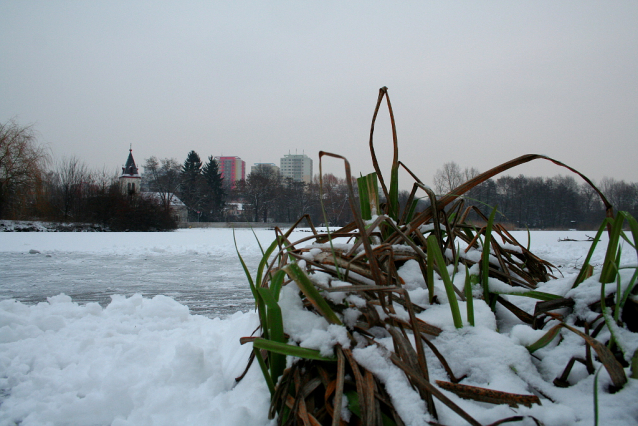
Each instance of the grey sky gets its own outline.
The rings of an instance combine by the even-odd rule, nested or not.
[[[565,162],[598,181],[604,176],[638,182],[638,1],[421,2],[289,2],[27,1],[0,1],[0,122],[15,117],[22,124],[33,124],[56,158],[76,155],[92,167],[114,170],[125,162],[130,142],[138,164],[152,155],[183,160],[192,148],[201,155],[237,155],[246,161],[248,170],[254,162],[278,162],[285,152],[304,152],[314,159],[317,174],[319,150],[341,153],[351,161],[354,174],[373,172],[368,147],[370,122],[380,86],[388,86],[398,128],[400,158],[428,184],[441,164],[450,161],[484,170],[525,153],[541,153]],[[383,170],[389,170],[391,139],[387,109],[383,108],[377,124],[377,150]],[[509,173],[553,176],[566,170],[538,161]],[[330,159],[323,170],[343,176],[342,165]],[[403,175],[400,187],[408,189],[412,182]]]

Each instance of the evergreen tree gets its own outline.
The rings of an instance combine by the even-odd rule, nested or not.
[[[203,189],[202,162],[198,154],[192,150],[188,154],[186,159],[183,164],[181,171],[180,188],[180,193],[181,199],[188,208],[189,212],[189,221],[194,221],[199,220],[202,211],[203,193]]]
[[[217,162],[212,156],[208,156],[208,161],[204,166],[202,170],[202,174],[205,184],[205,188],[203,196],[203,204],[206,220],[213,221],[222,220],[226,194],[223,184],[223,179]]]

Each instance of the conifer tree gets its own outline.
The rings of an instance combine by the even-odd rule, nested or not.
[[[199,220],[202,211],[202,207],[204,189],[202,171],[202,162],[198,154],[193,150],[189,152],[181,170],[180,194],[182,200],[189,210],[189,220],[194,221]]]
[[[205,185],[205,191],[203,204],[206,213],[207,219],[213,221],[222,220],[226,195],[227,195],[223,187],[223,179],[217,162],[212,156],[208,156],[208,161],[204,166],[202,170],[202,174]]]

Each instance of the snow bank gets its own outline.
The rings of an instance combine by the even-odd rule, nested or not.
[[[252,347],[239,345],[239,337],[250,335],[258,323],[257,315],[238,313],[225,320],[213,320],[189,313],[188,308],[165,296],[157,296],[151,299],[136,295],[129,298],[115,295],[106,309],[94,302],[81,306],[64,295],[58,295],[45,303],[29,306],[10,300],[0,301],[0,387],[3,397],[0,407],[0,425],[136,425],[268,425],[269,393],[257,365],[252,367],[244,381],[236,384],[234,379],[244,371]]]

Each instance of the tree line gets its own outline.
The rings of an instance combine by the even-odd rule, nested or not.
[[[517,228],[544,229],[596,229],[605,217],[605,209],[598,195],[589,184],[570,175],[559,175],[552,177],[527,177],[523,175],[513,176],[506,175],[494,179],[490,179],[465,194],[464,198],[467,205],[475,205],[488,214],[496,205],[498,221],[511,224]],[[605,177],[597,185],[617,211],[629,211],[634,217],[638,214],[638,183],[630,183]],[[474,168],[463,168],[451,161],[437,171],[434,177],[435,191],[439,194],[444,194],[449,192],[460,184],[478,175],[479,171]]]
[[[282,222],[289,223],[304,215],[309,215],[314,224],[328,223],[335,225],[343,225],[352,220],[352,214],[348,200],[348,191],[345,179],[327,173],[323,178],[323,188],[316,177],[311,183],[302,182],[283,177],[276,169],[261,165],[246,177],[233,185],[225,184],[217,163],[211,155],[204,165],[198,153],[190,150],[185,161],[180,164],[176,159],[166,158],[158,160],[155,156],[145,160],[144,169],[143,189],[158,192],[164,202],[170,203],[170,197],[177,196],[187,206],[190,222],[202,221]]]
[[[53,162],[47,150],[38,145],[32,128],[19,126],[14,120],[0,125],[0,219],[27,220],[38,220],[60,222],[76,222],[100,224],[114,231],[140,231],[173,229],[177,226],[169,211],[163,209],[157,201],[151,198],[128,196],[120,191],[117,173],[104,170],[90,170],[85,163],[76,157],[64,158],[57,162]]]
[[[311,215],[313,223],[345,224],[353,219],[347,199],[347,187],[344,179],[326,174],[321,198],[318,180],[308,184],[285,179],[272,169],[261,168],[232,187],[224,184],[217,161],[210,155],[204,163],[195,151],[190,151],[183,163],[173,158],[158,159],[155,155],[144,160],[141,183],[142,191],[156,194],[155,198],[122,193],[119,183],[120,171],[92,170],[78,157],[70,157],[54,162],[46,149],[38,144],[33,128],[20,125],[13,120],[0,125],[0,219],[34,219],[50,221],[100,223],[114,230],[156,230],[176,228],[176,224],[170,209],[176,196],[186,205],[190,221],[218,221],[293,222],[305,214]]]
[[[210,155],[205,165],[195,151],[190,151],[182,165],[174,158],[157,159],[155,155],[145,160],[142,187],[144,191],[154,192],[158,194],[162,205],[165,209],[169,209],[174,197],[178,197],[186,206],[188,210],[188,220],[193,222],[200,221],[219,221],[224,219],[225,205],[227,194],[217,161]]]
[[[224,183],[216,160],[210,155],[204,163],[195,151],[190,151],[183,162],[170,158],[159,159],[153,156],[143,161],[142,190],[157,194],[156,197],[133,196],[120,191],[118,171],[90,170],[83,161],[73,156],[54,163],[46,149],[38,145],[33,128],[10,121],[0,125],[0,219],[34,219],[54,221],[100,223],[114,230],[136,230],[169,229],[177,227],[170,208],[174,197],[179,197],[188,209],[189,221],[237,221],[290,223],[307,214],[315,224],[345,225],[353,220],[346,180],[330,174],[322,176],[322,186],[317,176],[309,183],[284,178],[273,168],[261,166],[233,186]],[[466,205],[474,205],[487,214],[497,205],[499,221],[509,223],[518,228],[549,229],[591,229],[597,227],[604,216],[604,209],[595,191],[584,182],[578,182],[573,176],[531,177],[521,175],[500,177],[486,181],[463,196]],[[628,211],[638,217],[638,184],[604,178],[597,184],[616,209]],[[433,177],[436,194],[445,194],[463,182],[479,174],[476,168],[462,168],[453,162],[443,164]],[[403,208],[410,193],[403,191],[398,195]],[[425,209],[429,201],[420,199],[417,210]],[[355,206],[360,205],[356,193],[356,182],[352,182],[355,192]]]

